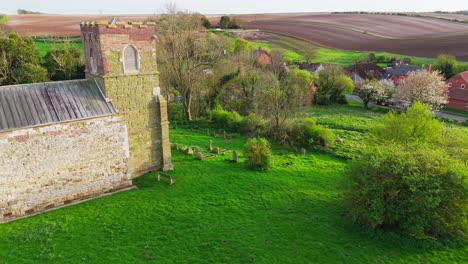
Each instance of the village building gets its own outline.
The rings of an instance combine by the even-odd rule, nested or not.
[[[321,63],[303,62],[297,64],[299,69],[308,71],[309,73],[314,74],[318,73],[324,70],[326,68]]]
[[[272,63],[272,57],[268,52],[264,50],[260,47],[252,52],[252,55],[256,61],[258,65],[271,65]]]
[[[156,57],[155,23],[126,23],[117,19],[108,22],[82,23],[81,29],[86,65],[86,80],[78,80],[6,86],[0,87],[0,222],[29,215],[49,209],[66,205],[132,186],[132,179],[151,171],[172,169],[166,102],[160,94]]]
[[[429,70],[430,72],[430,69],[425,67],[412,65],[404,64],[396,64],[395,66],[386,70],[384,76],[385,79],[390,79],[397,85],[408,77],[409,73],[420,70]]]
[[[468,111],[468,71],[457,74],[446,81],[448,89],[448,102],[447,107],[454,108],[463,110]]]
[[[378,80],[382,79],[383,75],[386,71],[381,67],[374,63],[356,63],[354,64],[349,66],[345,68],[344,69],[346,74],[352,79],[354,84],[359,84],[365,82],[365,80],[370,80],[374,79]]]

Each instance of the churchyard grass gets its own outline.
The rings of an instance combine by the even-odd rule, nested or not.
[[[173,150],[174,171],[166,173],[175,177],[178,181],[170,187],[166,178],[157,183],[154,172],[135,180],[138,190],[122,192],[24,219],[0,225],[0,263],[226,263],[466,263],[468,259],[468,242],[462,238],[436,241],[421,241],[402,236],[390,230],[369,230],[351,224],[344,211],[340,185],[349,161],[337,157],[351,155],[343,150],[333,155],[308,150],[305,156],[273,143],[273,168],[267,172],[248,170],[243,162],[242,150],[246,140],[238,134],[228,134],[229,140],[224,142],[222,134],[216,138],[203,133],[204,129],[192,129],[188,126],[178,125],[178,129],[171,129],[171,141],[182,147],[189,146],[205,151],[205,159],[201,161],[181,150]],[[381,110],[366,110],[356,102],[351,105],[318,107],[303,110],[303,114],[317,118],[318,123],[328,126],[352,148],[356,148],[364,134],[382,115]],[[233,153],[206,159],[209,139],[222,149],[236,150],[239,154],[239,163],[228,162]]]

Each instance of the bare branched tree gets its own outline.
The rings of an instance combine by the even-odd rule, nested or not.
[[[204,75],[202,70],[212,69],[224,56],[228,43],[219,36],[202,31],[201,20],[201,15],[187,12],[178,11],[175,6],[172,4],[167,6],[167,13],[161,16],[158,21],[159,55],[160,68],[163,85],[167,87],[172,87],[180,93],[184,106],[184,113],[187,120],[192,120],[191,110],[192,96],[197,83]]]

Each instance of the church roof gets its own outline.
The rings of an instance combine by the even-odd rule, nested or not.
[[[89,118],[112,114],[117,112],[112,103],[105,98],[97,82],[92,79],[86,79],[84,80],[79,80],[39,83],[27,84],[4,86],[0,86],[0,131],[43,125]]]

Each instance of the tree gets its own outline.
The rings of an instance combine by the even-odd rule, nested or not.
[[[345,75],[343,70],[341,66],[335,65],[326,65],[324,70],[319,73],[316,82],[317,89],[315,95],[315,102],[318,104],[322,104],[326,105],[336,103],[340,103],[345,102],[344,94],[348,93],[352,93],[353,89],[353,82],[349,77]]]
[[[419,70],[409,73],[408,78],[401,82],[399,86],[396,87],[396,97],[402,102],[407,102],[411,104],[418,101],[428,105],[433,111],[436,111],[447,103],[446,84],[442,75],[437,71]]]
[[[231,20],[229,16],[221,16],[219,24],[219,27],[225,29],[229,29],[231,24]]]
[[[381,227],[387,227],[398,228],[403,232],[416,237],[433,237],[462,234],[467,231],[466,221],[468,205],[468,186],[466,182],[468,171],[465,164],[461,162],[466,156],[466,151],[461,152],[457,142],[445,142],[446,134],[442,124],[436,119],[428,106],[417,101],[401,115],[390,113],[384,116],[382,123],[371,129],[365,142],[362,156],[352,164],[348,172],[349,177],[346,186],[345,200],[347,204],[348,211],[353,221],[364,224],[372,228]],[[459,136],[460,130],[447,137]],[[466,145],[461,138],[462,148]],[[455,153],[463,155],[458,157]]]
[[[442,142],[442,136],[443,126],[435,117],[428,106],[420,102],[416,102],[403,113],[398,115],[392,112],[389,113],[384,116],[382,124],[377,125],[370,130],[369,139],[375,144],[380,143],[384,144],[394,142],[401,144],[410,144],[414,143],[419,144],[426,144],[437,145]]]
[[[208,29],[212,28],[212,24],[211,23],[207,18],[206,16],[202,16],[201,19],[202,26],[206,28],[207,29]]]
[[[381,82],[377,80],[371,80],[371,81],[364,85],[358,89],[358,95],[363,101],[365,108],[369,108],[368,107],[369,102],[377,103],[385,94],[385,89]]]
[[[193,90],[196,88],[196,84],[204,75],[202,70],[210,69],[223,58],[225,51],[229,45],[225,37],[200,31],[201,25],[200,15],[177,11],[174,6],[168,6],[168,13],[162,15],[158,22],[158,35],[160,42],[159,55],[161,76],[165,86],[171,87],[180,92],[184,106],[184,112],[186,120],[191,120],[191,106]]]
[[[22,37],[16,33],[12,33],[7,36],[0,37],[0,85],[6,85],[24,83],[39,82],[47,80],[42,73],[47,71],[40,69],[39,51],[35,46],[32,39],[28,37]],[[37,76],[33,74],[33,72],[37,73]],[[27,77],[23,75],[27,73]]]
[[[79,79],[84,78],[84,64],[83,59],[79,50],[76,46],[70,45],[72,44],[68,41],[66,39],[62,46],[59,47],[56,45],[51,48],[44,57],[45,65],[49,73],[51,80],[57,81],[58,80],[64,80]]]
[[[439,55],[434,65],[434,69],[440,71],[441,74],[447,79],[457,74],[457,69],[458,67],[457,62],[454,56],[444,54],[440,54],[442,55]]]

